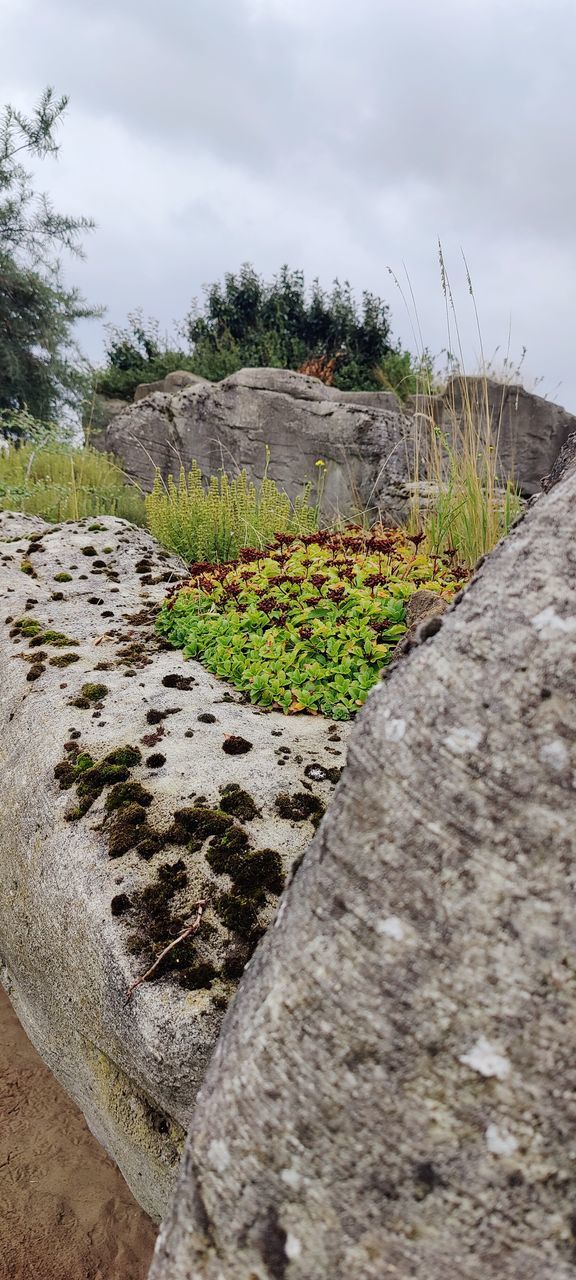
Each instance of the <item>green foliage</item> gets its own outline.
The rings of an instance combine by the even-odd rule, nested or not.
[[[0,509],[10,509],[40,516],[49,521],[59,521],[95,515],[116,515],[139,524],[144,523],[144,504],[139,490],[125,482],[122,472],[112,459],[90,448],[79,448],[70,443],[67,433],[55,429],[51,431],[49,425],[35,423],[30,418],[27,429],[35,436],[29,443],[19,446],[11,443],[0,455]]]
[[[0,409],[28,409],[37,418],[48,419],[61,404],[76,404],[86,388],[86,377],[73,335],[75,320],[99,314],[84,303],[77,290],[63,286],[60,276],[58,255],[62,249],[82,257],[81,235],[94,225],[87,219],[57,214],[45,195],[37,196],[33,190],[31,177],[20,161],[23,153],[34,159],[57,155],[56,130],[66,110],[67,98],[56,99],[52,90],[47,88],[30,118],[7,105],[0,126]]]
[[[158,630],[172,643],[247,694],[252,702],[289,712],[321,713],[346,720],[361,706],[405,631],[405,601],[421,586],[449,598],[462,584],[462,571],[451,556],[440,558],[421,553],[419,535],[411,539],[403,531],[378,528],[372,532],[318,533],[299,538],[279,533],[273,548],[265,552],[244,550],[238,562],[213,568],[197,563],[191,576],[163,606],[158,619]]]
[[[97,373],[94,382],[94,389],[99,395],[132,401],[135,389],[139,384],[161,380],[170,372],[181,369],[192,370],[194,362],[190,354],[170,347],[161,340],[158,322],[152,319],[145,319],[139,310],[129,315],[127,328],[109,327],[106,348],[107,366]]]
[[[208,486],[204,485],[200,469],[194,460],[188,477],[181,468],[178,486],[170,476],[166,487],[157,471],[152,492],[145,500],[148,527],[155,538],[187,561],[202,561],[212,563],[233,559],[243,547],[263,547],[272,541],[278,530],[300,533],[310,532],[317,527],[318,511],[308,503],[309,489],[305,488],[301,497],[293,504],[267,476],[257,485],[250,481],[244,471],[232,479],[224,473],[211,477]]]
[[[194,355],[194,372],[212,377],[217,367],[219,377],[245,366],[265,366],[296,369],[312,357],[339,358],[334,385],[358,389],[373,389],[379,386],[374,371],[391,349],[388,307],[375,295],[364,291],[360,308],[348,283],[334,282],[329,292],[323,291],[317,278],[307,291],[303,272],[284,266],[271,283],[267,283],[246,263],[237,275],[227,273],[223,285],[216,283],[207,288],[203,310],[196,301],[187,319],[187,332]]]

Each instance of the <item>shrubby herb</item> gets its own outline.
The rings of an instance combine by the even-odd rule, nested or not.
[[[448,599],[462,586],[466,573],[455,561],[455,552],[435,557],[422,550],[422,535],[408,536],[404,530],[378,528],[370,532],[354,529],[341,533],[322,532],[300,537],[278,533],[273,546],[265,551],[244,549],[235,563],[216,566],[205,562],[192,565],[189,579],[177,587],[161,609],[158,630],[189,657],[199,659],[210,671],[234,684],[256,704],[289,712],[321,713],[337,719],[348,719],[362,704],[405,631],[405,603],[418,588],[426,588]]]
[[[189,561],[230,561],[245,547],[263,547],[272,541],[277,529],[285,529],[293,533],[304,534],[315,530],[318,522],[318,508],[309,504],[310,486],[305,487],[301,496],[292,504],[287,496],[267,476],[257,485],[250,481],[245,471],[231,479],[224,473],[212,476],[205,487],[198,463],[193,461],[189,475],[181,468],[178,485],[170,475],[166,486],[157,470],[152,492],[145,500],[148,525],[153,536],[165,546]]]

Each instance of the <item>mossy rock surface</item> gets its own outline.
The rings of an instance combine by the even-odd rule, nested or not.
[[[165,1212],[176,1169],[169,1128],[185,1129],[226,1008],[256,944],[275,916],[283,885],[313,836],[312,813],[300,821],[277,812],[277,796],[307,794],[316,815],[334,791],[331,782],[305,775],[308,765],[332,770],[344,763],[345,731],[337,742],[325,720],[258,713],[202,668],[161,645],[153,624],[165,590],[163,582],[142,585],[138,564],[150,563],[152,578],[184,572],[144,532],[112,517],[52,529],[41,521],[0,515],[5,555],[0,593],[0,642],[3,806],[0,815],[0,922],[4,982],[34,1043],[87,1115],[90,1124],[147,1211],[157,1219]],[[198,902],[206,902],[200,927],[171,950],[127,1002],[127,990],[196,919]],[[89,567],[107,548],[108,573],[98,579],[98,606],[88,604],[94,590],[92,574],[82,581],[71,565]],[[31,556],[38,577],[31,581],[19,568],[35,533],[43,551]],[[250,742],[250,752],[230,756],[221,747],[232,737]],[[97,1045],[107,1064],[105,1085],[89,1045]],[[60,593],[54,593],[55,576],[73,572]],[[31,681],[26,676],[38,666],[44,669]],[[97,556],[81,554],[90,545]]]

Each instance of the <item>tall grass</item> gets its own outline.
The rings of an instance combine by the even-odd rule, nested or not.
[[[140,491],[133,485],[126,483],[122,472],[113,459],[88,447],[74,447],[68,444],[48,441],[44,443],[9,444],[0,454],[0,509],[9,509],[40,516],[49,521],[57,522],[89,516],[116,515],[138,524],[144,524],[144,504]]]
[[[484,354],[478,311],[469,268],[463,255],[466,283],[471,300],[480,349],[482,374],[471,383],[464,372],[466,366],[457,314],[443,251],[439,244],[440,270],[449,352],[456,346],[458,356],[450,356],[452,376],[443,395],[441,421],[438,420],[440,401],[431,377],[412,288],[408,279],[408,295],[392,271],[410,316],[423,374],[416,395],[413,435],[409,463],[413,482],[410,521],[411,529],[423,532],[430,552],[438,554],[454,548],[462,565],[473,566],[479,558],[492,550],[501,537],[506,535],[522,508],[522,499],[513,477],[500,477],[499,446],[507,384],[503,384],[500,405],[494,412],[489,395],[490,365]]]
[[[315,531],[318,525],[318,506],[309,504],[309,488],[293,503],[267,476],[256,486],[243,471],[232,479],[224,471],[204,484],[200,469],[194,460],[188,476],[182,466],[177,484],[170,475],[166,485],[157,470],[152,492],[145,499],[148,526],[154,537],[188,561],[224,562],[236,558],[240,550],[245,547],[262,548],[271,542],[278,531],[302,534]]]

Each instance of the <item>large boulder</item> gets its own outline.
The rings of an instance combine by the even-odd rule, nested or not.
[[[32,1042],[83,1111],[93,1132],[117,1163],[138,1200],[155,1219],[162,1216],[173,1184],[183,1137],[224,1012],[257,939],[274,914],[282,881],[307,845],[343,764],[346,728],[312,717],[286,717],[245,705],[235,692],[159,640],[152,621],[169,582],[182,575],[182,566],[141,530],[112,517],[51,527],[38,518],[0,515],[0,779],[0,977]],[[199,929],[168,954],[158,979],[144,982],[127,998],[129,988],[148,968],[156,953],[198,918],[198,901],[207,901]],[[233,849],[236,879],[225,872]]]
[[[501,478],[514,478],[527,497],[541,490],[543,477],[549,473],[570,433],[576,431],[576,417],[560,406],[517,385],[508,385],[488,378],[454,377],[449,381],[442,400],[441,428],[450,436],[454,429],[455,422],[462,422],[463,417],[471,412],[482,429],[489,418],[493,443],[498,453]]]
[[[200,385],[198,384],[209,385],[208,380],[185,370],[176,370],[166,375],[163,379],[149,383],[142,383],[136,387],[133,398],[134,404],[145,398],[151,393],[157,391],[167,391],[170,395],[187,386]]]
[[[316,481],[318,460],[325,462],[323,500],[324,514],[354,516],[367,509],[380,513],[385,522],[397,523],[408,511],[405,485],[409,478],[411,422],[391,393],[362,394],[341,392],[307,376],[281,369],[245,369],[217,384],[196,383],[172,394],[157,389],[112,421],[98,445],[119,457],[126,472],[146,489],[150,489],[157,466],[165,479],[196,459],[205,474],[245,468],[255,480],[267,472],[294,499],[307,481]]]

